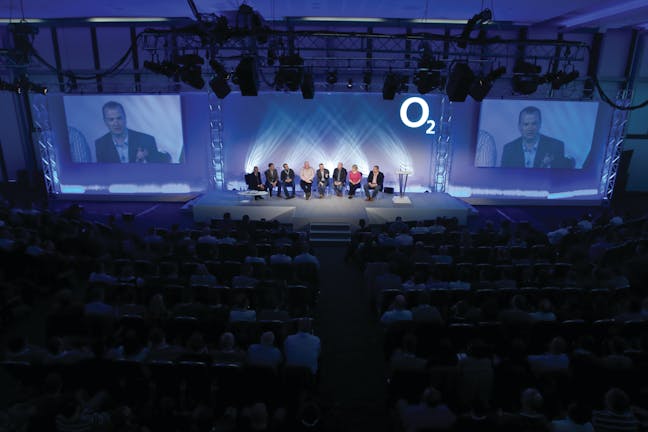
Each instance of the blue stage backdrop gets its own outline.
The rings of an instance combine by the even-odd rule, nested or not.
[[[222,101],[225,180],[228,189],[245,188],[244,175],[257,165],[263,172],[272,161],[279,170],[285,161],[298,173],[306,159],[315,167],[322,161],[331,172],[340,160],[348,168],[355,163],[366,176],[373,165],[378,164],[384,173],[386,186],[397,186],[396,172],[401,168],[412,169],[407,191],[418,192],[429,190],[433,173],[433,148],[438,137],[442,95],[399,94],[393,101],[385,101],[379,93],[318,93],[313,100],[304,100],[299,93],[263,93],[256,97],[245,97],[233,92]],[[107,194],[154,194],[200,192],[208,189],[211,157],[208,102],[206,93],[185,93],[180,95],[48,95],[48,108],[58,160],[58,175],[62,193]],[[451,154],[447,191],[456,197],[519,198],[551,199],[566,198],[600,198],[604,155],[613,111],[608,105],[591,102],[509,100],[485,100],[481,104],[468,100],[449,104]],[[542,112],[541,133],[564,143],[564,155],[571,165],[552,166],[548,169],[501,167],[504,146],[519,137],[518,116],[520,110],[529,105],[537,106]],[[158,150],[166,155],[166,163],[137,163],[97,162],[95,140],[109,137],[101,108],[108,100],[123,103],[128,128],[149,136],[131,140],[141,142],[154,140]]]
[[[340,161],[348,169],[356,163],[365,177],[376,163],[384,173],[386,185],[396,185],[398,168],[407,167],[413,171],[408,184],[408,190],[414,192],[429,190],[432,146],[437,134],[441,99],[439,95],[417,96],[402,95],[391,101],[384,101],[379,93],[318,93],[313,100],[304,100],[299,93],[266,93],[254,98],[231,94],[223,101],[225,164],[226,168],[225,177],[229,190],[244,187],[243,176],[257,165],[263,173],[270,161],[279,169],[285,161],[298,174],[305,160],[315,167],[321,162],[332,172]]]

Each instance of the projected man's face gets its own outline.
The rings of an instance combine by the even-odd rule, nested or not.
[[[109,109],[111,108],[105,110],[104,115],[104,121],[109,130],[112,135],[120,136],[124,134],[126,130],[126,118],[124,112],[120,109]]]
[[[526,113],[522,115],[519,125],[519,129],[523,139],[526,141],[535,141],[538,137],[541,124],[540,119],[537,113],[533,113],[527,114]]]

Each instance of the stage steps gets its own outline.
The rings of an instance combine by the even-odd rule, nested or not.
[[[322,245],[325,244],[348,244],[351,240],[351,228],[349,224],[337,223],[309,223],[309,237],[311,243]]]

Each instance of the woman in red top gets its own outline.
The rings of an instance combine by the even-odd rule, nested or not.
[[[352,199],[355,194],[356,190],[361,186],[362,173],[358,171],[358,166],[355,164],[353,164],[351,170],[348,175],[349,183],[349,194],[347,198]]]

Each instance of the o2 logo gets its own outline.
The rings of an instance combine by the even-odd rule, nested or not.
[[[435,120],[430,118],[430,109],[428,104],[422,97],[410,97],[403,102],[400,108],[400,118],[403,124],[408,127],[414,129],[419,128],[427,124],[428,125],[425,131],[426,134],[431,135],[436,134],[435,128],[436,124]],[[420,118],[414,121],[409,118],[408,111],[409,107],[413,104],[418,104],[421,109],[421,113]]]

